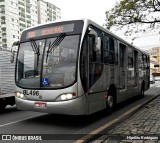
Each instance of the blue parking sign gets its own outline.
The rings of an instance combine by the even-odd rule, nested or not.
[[[42,85],[44,86],[48,86],[49,85],[48,78],[43,78],[42,81]]]

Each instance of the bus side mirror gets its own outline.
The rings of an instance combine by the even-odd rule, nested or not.
[[[93,48],[94,51],[96,52],[100,51],[101,47],[101,38],[99,37],[98,36],[96,32],[94,32],[96,31],[90,28],[89,29],[89,35],[93,36],[95,38],[95,42]]]
[[[19,45],[19,41],[15,41],[12,45],[11,53],[10,62],[13,63],[14,62],[15,52],[17,51],[13,50],[14,45],[15,46],[18,46]]]

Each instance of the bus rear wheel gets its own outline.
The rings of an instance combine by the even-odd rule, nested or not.
[[[115,99],[115,97],[113,91],[109,91],[108,94],[106,101],[106,108],[107,114],[111,114],[112,113],[114,108],[115,108],[115,102],[116,104]]]
[[[144,82],[141,87],[140,99],[141,98],[145,97],[144,96]]]

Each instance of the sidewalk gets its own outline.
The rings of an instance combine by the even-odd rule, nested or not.
[[[91,142],[94,143],[137,143],[160,143],[160,96],[159,96],[151,102],[146,105],[140,110],[131,116],[123,122],[117,125],[110,130],[109,131],[105,131],[102,133],[103,135],[94,141]]]

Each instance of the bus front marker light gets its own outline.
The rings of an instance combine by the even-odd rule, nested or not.
[[[72,93],[72,94],[75,98],[76,94],[76,93]]]

